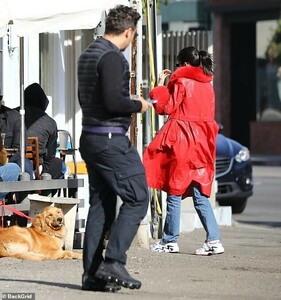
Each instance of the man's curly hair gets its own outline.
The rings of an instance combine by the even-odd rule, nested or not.
[[[106,19],[105,30],[105,34],[111,34],[118,35],[125,31],[125,30],[129,28],[136,29],[136,26],[138,21],[141,17],[139,13],[131,7],[126,6],[122,5],[119,5],[109,11],[109,13]]]

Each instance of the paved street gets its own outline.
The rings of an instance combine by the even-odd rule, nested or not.
[[[179,244],[181,250],[181,254],[153,253],[149,250],[140,248],[134,243],[128,254],[128,269],[136,278],[141,280],[143,285],[140,290],[133,290],[123,289],[115,294],[80,291],[80,283],[82,268],[82,261],[54,261],[32,262],[6,258],[0,258],[0,289],[1,293],[24,292],[35,293],[35,300],[62,299],[143,299],[155,300],[172,299],[261,299],[280,299],[281,291],[281,229],[256,227],[248,225],[241,225],[234,223],[233,226],[221,228],[226,254],[208,257],[200,257],[193,255],[193,251],[204,241],[204,231],[199,229],[181,236]]]
[[[141,280],[143,285],[140,290],[133,290],[123,289],[115,294],[81,291],[82,261],[52,261],[34,262],[5,258],[0,258],[0,300],[4,299],[5,293],[19,293],[19,297],[23,297],[21,293],[35,293],[35,300],[68,299],[72,300],[83,299],[146,299],[150,300],[191,299],[223,299],[248,300],[281,299],[281,239],[280,198],[280,180],[281,176],[280,167],[266,167],[254,166],[254,177],[256,188],[254,196],[250,200],[244,213],[239,215],[233,215],[233,226],[221,227],[221,231],[225,250],[225,254],[208,257],[200,257],[193,255],[193,251],[203,243],[205,233],[203,229],[197,229],[190,233],[181,234],[179,242],[181,254],[153,253],[147,249],[141,248],[134,242],[128,253],[128,269],[132,275]],[[271,222],[267,221],[270,215]]]
[[[281,228],[281,200],[280,196],[281,192],[281,166],[258,166],[254,165],[253,169],[254,185],[254,191],[253,195],[248,200],[247,205],[243,213],[239,214],[233,215],[233,219],[241,223],[254,225],[258,225],[268,227],[277,227]]]

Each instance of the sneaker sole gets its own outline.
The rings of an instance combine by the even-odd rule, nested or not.
[[[178,253],[181,251],[172,251],[165,249],[154,250],[150,249],[152,252],[165,253]]]
[[[162,252],[169,253],[179,253],[181,251],[173,251],[169,250],[165,250]]]
[[[164,249],[151,249],[151,248],[149,249],[153,252],[164,252]]]
[[[115,283],[120,286],[122,286],[126,288],[133,289],[140,289],[141,285],[142,284],[134,284],[124,281],[123,281],[116,277],[108,274],[103,274],[102,272],[98,272],[97,270],[96,274],[96,278],[97,277],[109,283]]]
[[[104,289],[105,292],[113,293],[118,292],[121,288],[121,286],[114,286],[106,285]]]
[[[224,252],[225,251],[221,252],[213,252],[199,253],[194,253],[195,255],[200,256],[207,256],[223,254]]]
[[[158,252],[162,253],[160,252],[171,253],[178,253],[181,251],[177,250],[173,250],[172,246],[171,248],[167,248],[163,247],[164,248],[160,248],[154,249],[150,248],[151,251],[154,252]]]
[[[122,287],[117,285],[115,286],[111,286],[110,284],[108,285],[107,285],[103,288],[98,288],[84,287],[82,286],[81,290],[88,291],[104,292],[113,293],[118,292],[121,288]]]

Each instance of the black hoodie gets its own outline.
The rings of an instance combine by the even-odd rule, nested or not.
[[[49,101],[46,95],[41,86],[37,83],[33,83],[26,88],[24,92],[25,112],[25,123],[27,131],[27,136],[38,136],[39,140],[40,164],[42,164],[44,160],[48,160],[56,155],[57,141],[58,134],[57,133],[57,125],[54,119],[51,118],[45,111],[49,103]]]

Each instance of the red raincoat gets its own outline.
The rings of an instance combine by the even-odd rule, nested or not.
[[[218,131],[218,126],[214,119],[215,111],[215,95],[211,81],[213,77],[204,73],[201,67],[184,66],[176,70],[172,75],[167,86],[156,86],[150,93],[150,98],[159,100],[154,106],[158,114],[163,115],[169,115],[169,119],[146,149],[143,156],[143,161],[146,171],[148,186],[154,188],[165,191],[169,194],[175,195],[192,196],[191,189],[192,186],[197,186],[203,194],[209,197],[211,193],[212,182],[214,175],[215,153],[216,139]]]

